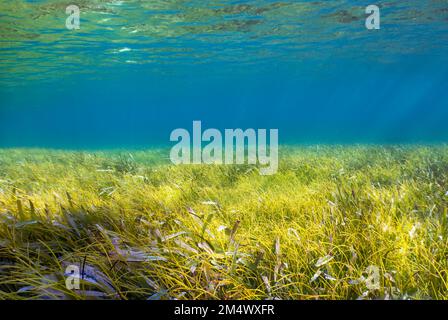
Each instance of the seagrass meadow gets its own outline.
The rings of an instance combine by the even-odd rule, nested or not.
[[[339,146],[311,145],[307,146],[281,146],[279,172],[271,176],[260,176],[256,167],[243,165],[172,165],[166,160],[167,150],[63,151],[44,149],[1,149],[0,154],[0,299],[448,299],[448,265],[448,147],[444,145],[417,145],[393,146],[355,145]],[[68,290],[66,268],[71,265],[81,269],[80,289]]]

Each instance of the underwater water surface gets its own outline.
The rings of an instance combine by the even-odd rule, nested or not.
[[[169,133],[177,127],[191,129],[192,121],[201,120],[204,127],[227,128],[278,128],[280,143],[435,143],[447,141],[448,61],[448,3],[444,1],[378,1],[381,12],[381,30],[367,30],[365,8],[373,1],[229,1],[94,1],[2,1],[0,8],[0,145],[7,147],[33,146],[75,149],[91,148],[146,147],[169,144]],[[67,16],[65,9],[71,3],[80,7],[80,30],[68,30],[65,25]]]

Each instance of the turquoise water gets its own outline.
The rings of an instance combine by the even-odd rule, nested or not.
[[[205,128],[278,128],[280,143],[427,143],[448,142],[448,1],[237,1],[12,1],[0,0],[0,147],[106,148],[168,145],[170,132],[179,127],[191,130],[193,120],[201,120]],[[381,8],[381,30],[365,29],[365,6],[376,3]],[[65,7],[72,2],[81,8],[80,30],[67,30]]]

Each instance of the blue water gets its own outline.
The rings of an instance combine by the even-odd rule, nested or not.
[[[366,16],[364,10],[370,1],[243,1],[174,1],[169,4],[158,0],[143,5],[140,1],[108,2],[87,1],[86,9],[81,8],[81,30],[64,29],[65,16],[63,1],[18,1],[14,4],[2,3],[0,61],[0,147],[28,146],[78,149],[100,148],[145,147],[170,144],[169,135],[177,127],[191,130],[192,120],[201,120],[204,128],[278,128],[280,143],[446,143],[448,137],[448,1],[431,1],[381,2],[381,30],[367,30],[364,25]]]

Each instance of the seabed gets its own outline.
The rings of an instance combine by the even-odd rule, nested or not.
[[[448,146],[336,146],[280,147],[278,173],[271,176],[260,176],[257,167],[246,165],[173,165],[164,160],[169,150],[83,152],[27,149],[0,149],[0,299],[314,299],[447,299],[448,263],[447,256]],[[79,287],[68,286],[70,265],[72,270],[80,270]]]

